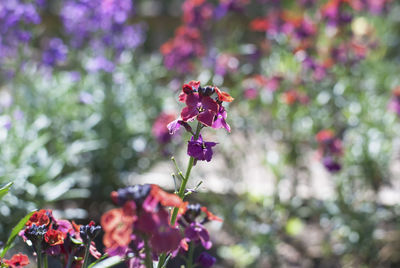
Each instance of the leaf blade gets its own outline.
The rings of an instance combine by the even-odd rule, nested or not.
[[[18,222],[18,223],[13,229],[0,255],[0,258],[4,258],[5,255],[8,250],[10,249],[13,242],[17,236],[20,231],[25,227],[25,224],[36,210],[29,213],[23,218]]]
[[[2,199],[9,191],[13,183],[14,182],[10,182],[8,183],[4,186],[1,188],[0,189],[0,199]]]

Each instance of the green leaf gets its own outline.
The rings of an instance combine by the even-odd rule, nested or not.
[[[78,245],[82,245],[83,243],[83,242],[72,237],[70,237],[70,239],[74,244]]]
[[[4,186],[0,188],[0,199],[1,199],[7,194],[11,187],[13,183],[14,182],[10,182],[8,183]]]
[[[104,268],[113,267],[113,266],[118,264],[124,261],[125,259],[118,256],[112,256],[114,257],[107,258],[104,260],[99,262],[93,266],[91,267],[96,268]]]
[[[91,268],[92,267],[103,260],[108,257],[108,254],[105,254],[102,256],[94,262],[89,265],[88,268]]]
[[[3,250],[0,255],[0,258],[4,258],[5,255],[8,250],[11,246],[13,242],[17,236],[20,231],[25,227],[25,224],[29,219],[35,211],[32,211],[19,221],[18,223],[13,229],[5,245]]]

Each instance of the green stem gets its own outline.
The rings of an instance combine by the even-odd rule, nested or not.
[[[148,239],[146,239],[148,238],[144,239],[145,245],[145,262],[146,268],[153,268],[153,264],[151,254],[150,249],[148,245]]]
[[[44,268],[48,268],[48,257],[46,254],[44,257]]]
[[[189,160],[185,176],[182,181],[178,194],[179,197],[183,200],[184,198],[186,186],[189,180],[190,175],[194,162],[194,157],[190,157]],[[173,210],[173,212],[171,218],[171,225],[173,226],[175,225],[177,216],[179,209],[180,208],[176,207]],[[200,122],[198,122],[195,135],[194,134],[194,139],[197,140],[200,134],[200,133],[202,126]]]
[[[41,250],[42,249],[38,250],[37,255],[37,266],[38,268],[42,268],[42,254]]]
[[[161,268],[165,267],[165,265],[166,257],[167,257],[165,253],[162,253],[159,258],[159,262],[158,263],[157,268]]]
[[[186,263],[186,268],[192,268],[193,266],[193,261],[194,249],[195,247],[193,242],[191,242],[189,248],[188,257]]]
[[[186,186],[187,185],[194,162],[194,158],[190,156],[186,172],[186,173],[184,177],[182,177],[182,182],[179,190],[178,195],[182,200],[184,199]],[[157,268],[161,268],[166,267],[166,265],[169,259],[166,255],[165,253],[162,253],[159,258],[159,262],[157,266]],[[170,223],[173,227],[175,225],[179,209],[179,208],[175,207],[173,210]],[[194,139],[197,140],[200,134],[201,129],[203,125],[199,122],[198,122],[194,136]],[[177,169],[181,176],[182,173],[178,167],[176,163],[174,157],[172,160]]]
[[[74,251],[69,254],[67,263],[66,268],[70,268],[72,264],[74,256],[75,251],[74,253]]]
[[[86,245],[85,244],[85,249],[84,262],[82,266],[82,268],[87,268],[87,267],[89,263],[89,257],[90,249],[91,241],[90,239]]]

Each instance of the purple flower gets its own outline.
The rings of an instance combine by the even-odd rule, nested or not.
[[[32,29],[31,25],[40,23],[40,17],[37,11],[37,6],[32,3],[25,3],[20,0],[8,0],[6,1],[0,1],[0,66],[3,66],[2,61],[8,59],[15,59],[15,58],[19,52],[18,49],[25,44],[31,39],[32,33],[23,29]]]
[[[198,258],[197,258],[196,262],[201,266],[206,268],[211,267],[215,264],[216,260],[216,258],[206,252],[202,252]]]
[[[115,67],[114,63],[113,63],[104,57],[102,56],[98,56],[98,57],[90,59],[87,64],[86,67],[86,69],[90,72],[96,72],[101,70],[107,72],[113,72]]]
[[[188,143],[188,145],[187,154],[192,157],[193,157],[197,160],[210,162],[213,154],[212,147],[213,147],[218,143],[212,142],[204,142],[201,135],[200,134],[198,140],[194,140],[194,135]]]
[[[97,55],[101,54],[108,48],[112,48],[118,56],[123,50],[135,48],[144,41],[143,25],[138,24],[134,25],[127,25],[128,19],[133,13],[132,0],[68,0],[65,1],[60,14],[65,30],[70,36],[71,42],[74,47],[82,47],[86,42],[90,45]]]
[[[227,125],[226,119],[227,117],[227,113],[225,109],[222,105],[220,105],[218,113],[216,116],[216,120],[215,118],[213,125],[212,123],[212,128],[218,129],[219,128],[225,128],[229,133],[231,129],[230,127],[228,123]]]
[[[324,157],[322,161],[323,163],[323,164],[328,171],[332,173],[335,173],[341,170],[341,165],[330,156],[326,156],[328,157]]]
[[[47,46],[43,53],[42,57],[42,61],[45,65],[50,66],[54,66],[61,63],[65,62],[67,58],[68,50],[67,46],[65,45],[61,39],[57,38],[52,38],[47,45]]]
[[[199,242],[200,242],[205,249],[210,249],[212,246],[212,242],[210,241],[210,237],[208,232],[205,227],[201,224],[196,222],[192,222],[185,230],[185,236],[188,241]]]
[[[79,102],[83,104],[92,104],[93,102],[93,98],[92,94],[88,93],[89,92],[82,91],[79,96]]]

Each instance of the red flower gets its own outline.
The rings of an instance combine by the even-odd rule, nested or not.
[[[183,85],[182,88],[182,92],[179,96],[179,101],[181,102],[185,102],[186,100],[186,96],[195,92],[197,92],[200,86],[200,81],[195,81],[193,80],[188,83]]]
[[[320,143],[322,143],[330,140],[334,138],[334,132],[332,130],[326,129],[324,130],[322,130],[316,134],[316,140]]]
[[[50,223],[50,219],[52,216],[51,211],[42,209],[34,213],[29,219],[25,225],[29,227],[33,225],[31,224],[35,224],[37,226],[47,225],[46,226]]]
[[[44,239],[50,246],[60,245],[64,243],[64,240],[66,236],[66,234],[61,231],[52,229],[50,229],[45,233],[44,238]]]
[[[267,31],[267,30],[269,27],[269,22],[267,18],[257,18],[253,20],[252,20],[250,24],[250,29],[254,31],[258,31],[263,32]]]
[[[11,259],[10,260],[4,259],[3,262],[7,265],[12,268],[22,267],[27,265],[30,263],[28,257],[25,255],[20,253],[18,254],[13,255]]]

